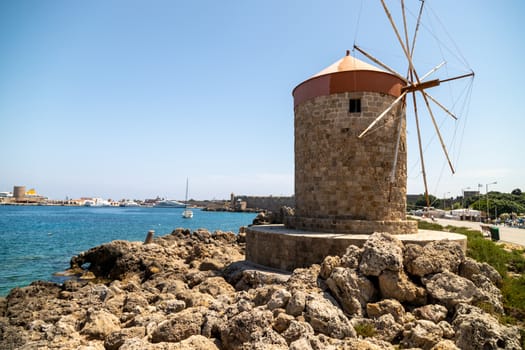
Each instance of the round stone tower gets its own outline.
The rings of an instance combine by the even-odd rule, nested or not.
[[[417,223],[406,220],[406,121],[404,105],[400,103],[394,108],[363,137],[358,137],[401,93],[404,82],[396,76],[350,56],[348,52],[346,56],[299,85],[293,91],[295,119],[295,193],[296,209],[295,216],[285,219],[288,228],[312,231],[367,234],[380,231],[395,234],[417,233]],[[400,140],[396,159],[396,147],[399,134]]]

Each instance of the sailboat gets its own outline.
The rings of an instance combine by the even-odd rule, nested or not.
[[[189,219],[193,217],[193,213],[192,211],[188,209],[188,180],[187,178],[186,189],[185,204],[185,208],[182,214],[182,217],[186,219]]]

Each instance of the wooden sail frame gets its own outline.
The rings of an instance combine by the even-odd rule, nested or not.
[[[474,76],[474,72],[445,79],[424,80],[443,66],[445,62],[439,64],[420,78],[413,62],[413,56],[422,16],[425,0],[421,0],[415,28],[411,43],[410,44],[404,0],[401,0],[401,11],[403,19],[404,37],[404,42],[389,9],[384,0],[380,0],[384,11],[388,19],[406,59],[408,63],[408,71],[405,77],[366,51],[354,44],[354,49],[360,52],[366,57],[390,73],[398,77],[404,81],[406,85],[401,90],[401,95],[395,100],[376,118],[357,137],[362,138],[399,103],[406,104],[406,98],[408,94],[412,94],[412,102],[414,110],[422,175],[424,184],[427,207],[430,206],[427,180],[423,152],[422,141],[416,94],[420,94],[423,100],[439,140],[442,150],[453,175],[455,170],[450,159],[448,152],[432,109],[429,101],[431,101],[451,117],[457,120],[457,118],[452,112],[436,99],[427,93],[427,89],[433,88],[439,86],[443,83]],[[393,165],[391,172],[390,181],[391,185],[393,184],[396,171],[399,146],[401,136],[398,132]]]

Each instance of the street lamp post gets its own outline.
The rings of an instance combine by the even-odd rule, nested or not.
[[[482,184],[478,184],[478,202],[479,218],[479,222],[481,222],[481,191],[480,189],[482,188]]]
[[[446,195],[449,194],[450,194],[450,192],[446,192],[445,194],[444,192],[443,199],[443,210],[445,210]]]
[[[497,184],[497,182],[496,181],[486,184],[486,192],[487,200],[486,198],[487,205],[486,203],[487,209],[487,219],[490,219],[489,204],[489,197],[488,186],[490,185]]]

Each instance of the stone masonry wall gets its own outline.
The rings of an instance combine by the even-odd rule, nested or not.
[[[393,102],[394,97],[385,94],[364,92],[320,96],[307,101],[295,107],[295,182],[296,214],[292,226],[309,230],[332,231],[339,227],[342,231],[355,224],[361,227],[368,220],[372,226],[361,231],[371,231],[382,225],[377,222],[398,222],[403,233],[415,232],[417,228],[413,225],[406,223],[406,130],[404,110],[399,104],[366,135],[359,140],[358,135]],[[401,119],[401,138],[394,185],[390,185],[390,176],[393,166],[397,136],[400,119]],[[361,99],[361,113],[349,113],[349,99]]]
[[[279,212],[280,208],[284,206],[291,207],[295,207],[295,198],[292,196],[247,196],[242,195],[236,196],[234,198],[235,201],[240,200],[247,202],[247,208],[268,210],[274,212]]]

